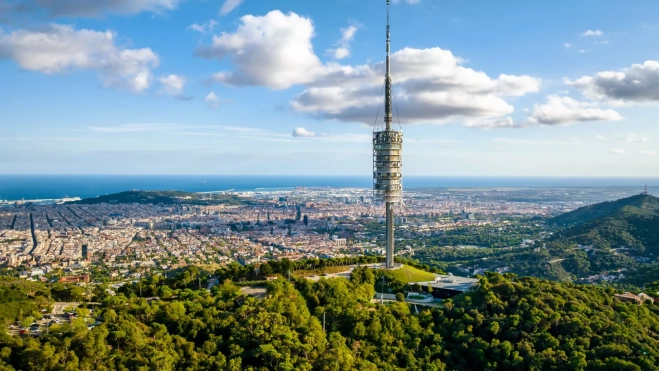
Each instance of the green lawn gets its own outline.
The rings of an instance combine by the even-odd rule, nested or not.
[[[404,282],[421,282],[430,281],[434,280],[436,276],[432,273],[427,272],[410,266],[404,265],[402,268],[393,270],[391,272],[395,277],[397,279]]]

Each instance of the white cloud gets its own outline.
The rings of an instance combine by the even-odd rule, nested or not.
[[[188,29],[191,30],[199,32],[203,34],[210,32],[214,29],[217,24],[217,22],[213,20],[209,20],[209,22],[201,24],[199,24],[195,23],[189,26]]]
[[[182,0],[26,0],[26,1],[15,3],[12,10],[31,13],[44,11],[49,15],[54,17],[65,16],[77,16],[92,17],[107,13],[122,14],[135,14],[143,11],[158,12],[175,9]]]
[[[612,148],[611,153],[618,154],[626,154],[627,152],[625,150],[621,149],[613,149]]]
[[[596,139],[598,142],[602,142],[606,140],[606,138],[605,137],[601,135],[597,135],[596,138]]]
[[[311,20],[293,13],[285,14],[275,9],[264,16],[257,17],[250,15],[242,16],[241,23],[235,33],[223,33],[219,36],[215,36],[211,46],[199,48],[197,54],[204,57],[222,59],[228,56],[238,68],[238,72],[228,72],[224,71],[213,75],[213,80],[231,85],[264,85],[274,89],[284,89],[294,85],[313,81],[322,67],[321,62],[314,52],[311,42],[314,30]]]
[[[570,48],[573,46],[569,43],[565,43],[563,44],[565,48]]]
[[[210,107],[214,108],[218,108],[220,104],[220,100],[218,97],[214,92],[210,92],[205,98],[204,100]]]
[[[600,45],[605,45],[610,44],[610,42],[605,40],[606,41],[599,41],[595,42],[595,44]]]
[[[610,103],[615,104],[652,103],[659,103],[659,61],[653,61],[649,60],[641,64],[634,64],[629,68],[625,68],[618,72],[612,71],[599,72],[594,76],[584,76],[574,81],[566,80],[567,84],[581,90],[587,97],[597,100],[604,100]]]
[[[529,118],[529,122],[544,125],[566,125],[577,122],[596,121],[618,121],[623,119],[619,113],[610,109],[599,109],[596,104],[577,101],[567,96],[549,95],[546,104],[535,105]]]
[[[603,32],[600,30],[588,30],[581,34],[583,35],[580,36],[586,37],[595,36],[593,37],[598,37],[603,35]]]
[[[577,53],[583,53],[581,54],[587,53],[593,50],[591,49],[581,49],[577,51],[579,52]]]
[[[311,132],[306,129],[302,127],[297,127],[299,128],[295,128],[292,134],[293,137],[315,137],[316,135],[315,133]]]
[[[514,120],[510,116],[502,118],[494,118],[482,120],[476,120],[468,121],[464,123],[465,126],[483,129],[490,129],[511,128],[522,127],[522,126],[515,124]]]
[[[351,48],[350,44],[353,41],[358,29],[356,25],[351,25],[351,26],[341,29],[342,38],[336,43],[337,48],[333,49],[328,49],[328,52],[332,54],[335,59],[342,59],[351,56]]]
[[[645,134],[641,135],[639,135],[635,133],[629,133],[624,137],[619,139],[620,144],[621,143],[644,143],[649,141],[649,140]]]
[[[512,113],[515,109],[504,100],[502,96],[519,96],[539,90],[540,80],[527,76],[500,75],[497,79],[490,78],[485,73],[460,66],[462,60],[456,57],[449,51],[436,48],[422,50],[407,48],[392,54],[392,73],[395,85],[396,101],[402,123],[442,123],[452,120],[474,120],[499,119]],[[328,65],[325,76],[320,76],[290,103],[296,111],[307,113],[320,118],[372,124],[381,96],[382,75],[384,77],[384,62],[374,64],[355,66]],[[494,120],[483,123],[471,123],[470,126],[492,127]]]
[[[162,86],[161,91],[162,93],[170,95],[178,99],[189,100],[193,98],[183,94],[183,89],[187,81],[186,77],[179,75],[171,74],[169,75],[163,76],[158,79]]]
[[[97,70],[105,86],[112,86],[123,87],[136,91],[142,91],[148,88],[152,79],[151,68],[159,66],[159,58],[150,48],[136,49],[123,49],[114,44],[115,34],[110,31],[102,32],[84,29],[76,31],[72,26],[56,24],[52,24],[45,27],[37,29],[18,30],[8,34],[0,33],[0,59],[12,59],[24,70],[41,72],[46,74],[63,73],[70,70],[83,69]]]
[[[657,154],[657,152],[656,151],[646,150],[642,150],[637,152],[640,154],[648,155],[652,156],[656,156]]]
[[[220,12],[220,14],[225,15],[231,12],[243,2],[243,0],[225,0],[225,1],[222,6]]]
[[[285,89],[295,85],[305,85],[305,90],[290,103],[295,110],[320,118],[372,124],[379,102],[385,66],[383,62],[352,66],[335,63],[322,63],[313,50],[314,27],[311,20],[293,13],[284,14],[276,9],[263,16],[244,15],[236,31],[215,36],[212,45],[197,49],[197,55],[219,59],[230,58],[236,69],[232,71],[221,71],[212,76],[213,81],[235,86],[254,85],[266,86],[272,89]],[[541,80],[533,77],[502,74],[495,78],[461,65],[464,61],[450,52],[439,48],[419,49],[406,48],[392,54],[392,72],[396,89],[396,99],[403,123],[442,123],[453,120],[480,120],[506,117],[515,109],[502,98],[508,96],[521,96],[539,90]]]

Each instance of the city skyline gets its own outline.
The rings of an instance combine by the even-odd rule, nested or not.
[[[3,116],[0,120],[0,174],[218,174],[363,175],[371,173],[371,139],[384,73],[384,0],[315,2],[234,0],[217,1],[173,0],[107,1],[90,4],[76,0],[59,1],[0,1],[0,73]],[[628,4],[572,3],[491,5],[481,0],[470,4],[444,4],[426,0],[399,0],[392,5],[392,75],[406,146],[405,175],[563,176],[652,176],[659,170],[656,119],[659,112],[659,53],[646,47],[657,41],[659,24],[651,19],[659,5],[637,1]]]

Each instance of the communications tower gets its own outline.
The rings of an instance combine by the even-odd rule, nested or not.
[[[374,195],[376,199],[385,202],[386,224],[386,268],[393,268],[394,264],[394,205],[401,201],[402,185],[402,145],[403,139],[402,131],[392,130],[392,86],[390,56],[390,33],[389,12],[390,0],[387,0],[386,54],[386,70],[384,87],[385,105],[384,121],[385,125],[384,130],[373,132]]]

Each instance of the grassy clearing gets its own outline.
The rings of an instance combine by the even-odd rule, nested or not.
[[[407,265],[404,265],[402,268],[393,270],[391,272],[397,280],[404,282],[421,282],[430,281],[434,280],[436,276],[432,273],[427,272]]]

